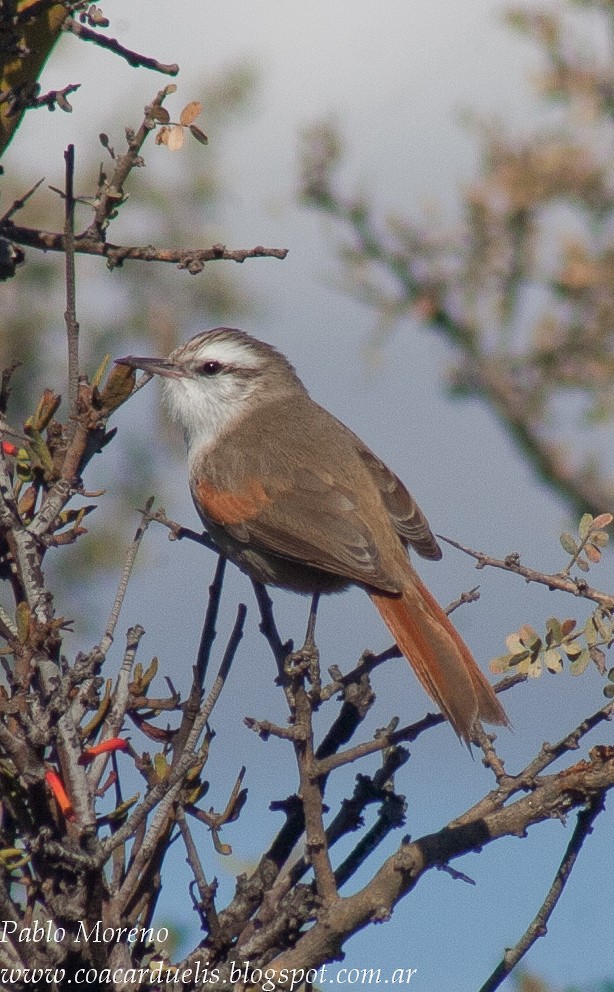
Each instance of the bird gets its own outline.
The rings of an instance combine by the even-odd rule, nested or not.
[[[338,592],[353,584],[366,591],[420,682],[463,742],[470,744],[478,720],[508,726],[506,713],[463,639],[416,572],[408,556],[408,547],[425,559],[440,560],[442,552],[424,514],[401,481],[361,439],[311,397],[289,360],[273,346],[235,328],[218,327],[197,334],[165,358],[124,357],[116,362],[161,377],[165,401],[171,417],[182,427],[187,449],[190,491],[198,514],[219,551],[255,581],[313,595]]]

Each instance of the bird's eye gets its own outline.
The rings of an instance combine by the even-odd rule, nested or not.
[[[223,369],[222,363],[216,360],[207,360],[200,365],[197,370],[201,374],[207,376],[213,376],[219,373]]]

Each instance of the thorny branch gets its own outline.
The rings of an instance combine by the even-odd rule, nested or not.
[[[273,258],[284,260],[288,249],[268,248],[259,245],[248,249],[230,249],[220,243],[204,248],[186,248],[156,247],[151,245],[135,246],[124,246],[111,243],[107,239],[108,226],[126,200],[124,186],[132,170],[143,165],[141,152],[146,139],[158,125],[156,111],[160,109],[166,97],[176,89],[173,83],[158,92],[155,98],[145,109],[143,120],[137,130],[126,129],[127,147],[125,153],[113,156],[114,168],[110,176],[101,168],[98,186],[93,196],[94,216],[88,227],[80,233],[73,235],[72,219],[70,233],[51,232],[19,226],[12,219],[34,190],[15,202],[0,220],[0,235],[15,243],[45,251],[70,253],[74,244],[74,253],[104,257],[109,268],[121,267],[125,261],[164,262],[174,264],[192,274],[203,272],[205,263],[213,261],[232,261],[240,263],[253,258]],[[71,208],[74,214],[74,197]]]
[[[69,145],[65,153],[66,174],[65,187],[65,221],[64,234],[65,252],[66,304],[65,318],[68,342],[68,394],[71,414],[76,415],[80,372],[79,361],[79,326],[76,316],[75,238],[74,224],[75,220],[74,171],[75,164],[74,145]]]
[[[63,30],[71,33],[83,40],[92,42],[97,46],[110,51],[124,59],[130,66],[148,68],[166,75],[175,76],[179,71],[179,67],[176,63],[170,64],[164,64],[153,58],[140,54],[125,47],[116,39],[108,37],[80,23],[71,16],[64,21]]]
[[[476,569],[491,567],[514,573],[521,576],[528,582],[534,582],[545,585],[551,590],[555,589],[572,594],[574,596],[590,600],[610,611],[614,611],[614,596],[593,588],[584,580],[570,577],[561,573],[550,574],[522,565],[518,554],[512,553],[504,559],[496,559],[482,552],[471,549],[456,541],[439,535],[442,540],[473,558],[477,562]]]

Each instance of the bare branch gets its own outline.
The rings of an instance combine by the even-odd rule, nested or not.
[[[286,969],[316,967],[322,961],[334,959],[347,938],[370,923],[389,914],[400,899],[412,890],[426,871],[464,854],[478,850],[504,836],[522,836],[529,826],[548,818],[562,816],[601,795],[603,791],[614,787],[614,752],[610,749],[594,748],[589,759],[559,774],[541,778],[529,795],[484,816],[478,816],[460,826],[452,824],[437,833],[403,845],[389,858],[370,881],[354,895],[336,901],[333,910],[301,936],[296,945],[269,963],[278,976]]]
[[[68,394],[71,415],[75,418],[76,412],[80,371],[79,362],[79,325],[76,318],[75,262],[74,214],[75,210],[74,189],[74,145],[70,144],[64,154],[66,167],[65,180],[65,222],[64,233],[65,255],[66,301],[65,319],[68,344]],[[69,427],[69,437],[77,424],[73,420],[72,429]]]
[[[139,246],[121,246],[82,235],[75,238],[75,253],[105,257],[110,268],[121,266],[126,261],[160,262],[174,264],[192,274],[201,273],[203,263],[215,261],[231,261],[242,263],[248,259],[265,257],[284,260],[288,253],[288,249],[257,246],[250,249],[229,249],[219,243],[208,248],[157,248],[151,245]],[[8,222],[0,226],[0,233],[17,243],[45,251],[66,252],[65,241],[63,234],[22,227]]]
[[[580,598],[592,600],[610,611],[614,610],[614,596],[604,593],[592,588],[583,579],[575,579],[559,573],[555,574],[544,573],[522,565],[518,553],[511,554],[502,560],[491,557],[482,552],[471,549],[454,540],[438,534],[442,540],[475,559],[477,563],[476,568],[495,567],[522,576],[528,582],[535,582],[545,585],[551,590],[555,589],[566,592]]]
[[[197,848],[188,825],[184,810],[180,807],[177,811],[177,820],[186,849],[188,862],[192,870],[200,898],[196,907],[204,918],[207,930],[214,940],[223,939],[214,901],[215,885],[208,885]]]
[[[121,45],[117,39],[111,38],[97,32],[78,22],[72,17],[68,17],[64,22],[63,30],[72,33],[82,40],[92,42],[99,47],[109,50],[124,59],[133,67],[144,67],[167,75],[174,76],[178,74],[180,67],[176,64],[164,64],[153,58],[139,54]]]
[[[36,182],[23,196],[15,200],[7,210],[0,218],[0,227],[6,223],[16,213],[24,207],[27,202],[44,182],[44,177]]]
[[[112,644],[115,631],[134,565],[141,543],[151,520],[150,511],[154,501],[153,495],[147,501],[134,537],[126,554],[114,602],[107,623],[104,634],[97,649],[104,658]]]

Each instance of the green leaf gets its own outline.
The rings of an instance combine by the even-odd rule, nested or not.
[[[54,474],[54,465],[52,457],[48,447],[42,435],[35,428],[28,428],[29,442],[29,447],[32,457],[33,464],[40,466],[50,477]]]
[[[518,671],[527,675],[528,678],[537,678],[541,676],[542,672],[542,663],[539,657],[536,660],[528,659],[518,665]]]
[[[166,779],[170,771],[168,763],[165,756],[161,753],[157,753],[154,757],[154,762],[153,760],[154,767],[158,781],[162,781]]]
[[[581,646],[577,641],[573,641],[562,645],[564,651],[568,658],[573,659],[577,658],[582,652],[584,650]]]
[[[541,639],[535,630],[531,625],[523,625],[518,632],[521,642],[532,650],[538,650],[541,646]]]
[[[571,674],[575,676],[581,675],[585,671],[591,660],[590,654],[587,649],[583,649],[575,659],[571,661],[570,670]]]
[[[506,645],[512,655],[516,655],[525,651],[525,646],[522,641],[519,632],[515,632],[508,635],[505,639]]]
[[[567,532],[565,532],[560,535],[560,542],[564,550],[570,555],[575,556],[579,550],[576,542],[571,534]]]
[[[603,530],[597,530],[592,533],[591,538],[591,542],[596,545],[600,547],[604,547],[608,544],[609,540],[609,536],[607,532]]]
[[[585,513],[580,520],[578,530],[580,537],[583,541],[589,536],[593,523],[593,516],[589,513]]]
[[[561,653],[557,650],[553,649],[549,649],[544,652],[543,659],[548,671],[552,673],[557,674],[563,670],[563,659]]]
[[[599,636],[594,615],[591,615],[587,620],[584,627],[584,636],[589,647],[595,644],[599,638]]]
[[[555,616],[546,620],[546,628],[547,632],[546,641],[548,645],[555,643],[559,644],[562,640],[564,635],[560,621]]]

